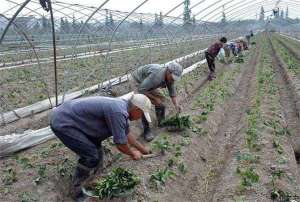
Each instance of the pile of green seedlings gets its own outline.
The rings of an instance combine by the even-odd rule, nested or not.
[[[162,123],[163,126],[168,127],[169,130],[183,130],[189,128],[191,128],[192,124],[191,120],[189,115],[185,116],[181,116],[178,114],[176,114],[176,115],[164,120]]]
[[[117,197],[127,196],[133,192],[135,187],[140,183],[140,178],[131,172],[122,168],[114,168],[111,173],[102,180],[97,182],[95,187],[94,194],[100,198],[101,199],[108,198],[106,199],[111,199]]]
[[[240,54],[235,58],[234,63],[244,63],[245,61],[244,60],[244,56],[241,54]]]

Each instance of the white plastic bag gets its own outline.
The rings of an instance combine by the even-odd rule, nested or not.
[[[222,48],[221,48],[217,56],[218,60],[225,60],[225,50]]]

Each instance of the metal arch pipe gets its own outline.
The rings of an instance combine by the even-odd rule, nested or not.
[[[145,0],[135,8],[128,14],[127,15],[124,19],[120,22],[119,23],[115,28],[113,31],[109,41],[108,50],[112,49],[111,48],[112,41],[115,36],[116,32],[126,19],[133,13],[141,7],[147,2],[150,0]],[[105,56],[104,69],[105,67],[108,71],[106,64],[107,66],[107,62],[109,53],[108,51]]]
[[[254,2],[258,0],[254,0],[254,1],[247,2],[243,1],[239,2],[240,3],[235,4],[232,6],[231,6],[227,9],[230,9],[226,11],[226,14],[230,13],[235,10],[239,8]],[[218,17],[216,17],[220,14],[218,13],[216,14],[207,20],[210,21],[215,21],[220,18]]]
[[[203,11],[207,9],[208,7],[209,9],[212,5],[216,5],[216,3],[212,4],[211,4],[201,11],[194,15],[195,17],[201,14],[202,12],[203,14]],[[222,0],[217,3],[218,4],[219,4],[224,0]],[[234,1],[235,0],[233,0],[231,1],[226,3],[230,3]],[[200,20],[204,18],[202,16],[202,18]],[[216,10],[215,8],[214,12]],[[223,3],[222,6],[224,5]],[[218,8],[219,9],[221,6]],[[183,15],[178,15],[181,16]]]
[[[43,16],[41,14],[36,11],[26,7],[23,9],[26,9],[32,11],[26,14],[31,14],[29,13],[33,12],[39,15],[39,16]],[[57,9],[54,9],[52,10],[62,14],[67,16],[67,17],[71,18],[72,16],[69,15],[64,13]],[[21,5],[15,2],[10,0],[5,0],[8,1],[17,5]],[[33,1],[31,2],[39,5],[40,5],[38,2]],[[86,16],[88,16],[87,14]],[[32,23],[31,25],[33,25]]]
[[[249,8],[253,8],[255,5],[256,12],[258,7],[259,10],[259,8],[263,2],[267,2],[270,0],[265,1],[267,0],[261,0],[263,1],[254,2],[253,4],[249,5],[248,4],[246,8],[242,8],[238,10],[237,9],[233,10],[235,12],[231,12],[227,17],[229,19],[230,19],[234,16],[236,15],[234,14],[238,14],[242,12],[249,11]],[[260,4],[260,5],[258,5],[256,4]]]
[[[258,2],[255,0],[256,1],[246,2],[238,7],[236,7],[236,4],[230,7],[228,7],[232,9],[226,12],[228,14],[228,13],[232,13],[232,11],[237,11],[235,10],[242,8],[240,7],[248,6],[250,3],[251,5],[263,2],[266,2],[264,1],[260,1]],[[218,19],[218,18],[216,19],[215,17],[219,14],[217,14],[212,18],[214,19],[209,19],[213,21],[214,21]],[[240,3],[242,3],[241,1]],[[247,9],[246,7],[245,9]],[[228,17],[228,15],[226,16]]]
[[[235,14],[239,14],[241,12],[245,12],[247,10],[249,11],[250,8],[250,12],[257,11],[257,8],[261,6],[262,5],[256,6],[257,5],[253,5],[249,8],[250,7],[240,10],[239,12],[235,12],[234,14],[230,15],[231,19],[230,17],[229,20],[234,19],[236,15]],[[259,3],[265,3],[268,1],[262,1]],[[300,5],[295,5],[297,6],[297,9]],[[271,10],[267,11],[269,12],[273,11]],[[296,6],[292,4],[291,4],[290,5]],[[264,7],[265,4],[263,4]]]
[[[248,8],[249,7],[245,8],[242,9],[238,10],[237,10],[238,8],[231,9],[229,12],[226,12],[231,14],[226,16],[229,17],[231,17],[233,14],[244,11],[248,9]],[[241,7],[243,7],[247,5],[248,7],[249,5],[250,4],[251,4],[250,6],[257,5],[258,3],[260,4],[259,7],[263,6],[259,3],[267,2],[265,1],[258,1],[258,2],[255,0],[253,3],[253,1],[245,3],[246,4],[241,5]],[[231,12],[231,11],[235,11],[236,12]]]
[[[75,42],[73,47],[72,58],[74,57],[75,49],[77,45],[79,38],[82,32],[91,18],[107,3],[111,0],[105,0],[103,3],[98,6],[99,7],[95,9],[85,22],[81,27],[79,31],[78,37],[77,38]],[[64,100],[66,92],[64,90],[62,98],[62,102],[63,104]]]
[[[92,13],[81,27],[79,31],[79,33],[74,45],[74,49],[76,47],[80,36],[83,30],[86,26],[90,19],[101,9],[104,5],[110,1],[111,0],[106,0]],[[73,50],[72,57],[74,56],[74,52]]]
[[[23,3],[22,7],[21,5],[20,7],[10,20],[6,27],[5,28],[1,36],[0,40],[0,44],[1,44],[4,38],[4,37],[6,34],[13,21],[15,20],[18,15],[23,9],[31,0],[27,0]]]
[[[51,0],[49,0],[48,4],[51,18],[52,30],[52,34],[53,50],[53,54],[54,70],[55,87],[56,107],[58,106],[58,83],[57,72],[57,68],[56,51],[56,45],[55,28],[54,19],[52,7],[52,3]]]
[[[163,17],[165,17],[169,15],[169,14],[175,10],[185,2],[183,1],[176,6],[169,10]],[[155,25],[152,25],[148,30],[147,32],[146,30],[145,36],[149,35],[150,34],[152,30]],[[168,34],[166,32],[165,34],[168,40],[168,42],[170,42],[170,38]],[[141,45],[142,42],[141,41],[139,45]],[[151,47],[148,48],[151,49]]]
[[[37,53],[34,46],[31,42],[29,38],[26,33],[19,28],[18,25],[13,22],[11,23],[17,28],[17,32],[23,35],[24,37],[31,47],[37,60],[38,66],[38,67],[40,70],[41,73],[41,66],[38,54]],[[45,79],[42,80],[42,81],[47,88],[46,87],[46,92],[51,106],[52,106],[52,102],[50,96],[50,94],[48,90],[48,86],[46,82],[45,83]],[[0,16],[4,18],[8,21],[9,21],[9,17],[8,19],[5,15],[1,14],[0,15]],[[16,113],[13,109],[14,114],[19,118],[22,118]]]
[[[225,5],[231,3],[235,1],[236,0],[231,0],[231,1],[224,4],[216,8],[210,13],[207,14],[201,17],[201,19],[203,19],[208,16],[217,11]],[[198,13],[194,16],[197,16],[202,13]]]
[[[240,18],[245,16],[246,14],[243,13],[243,14],[236,16],[236,18]],[[240,22],[236,22],[233,24],[230,25],[234,25]],[[268,11],[265,12],[272,12],[272,10]],[[257,14],[255,13],[253,16],[254,16]],[[291,23],[287,22],[290,24],[293,24]],[[249,14],[248,12],[247,14]],[[252,8],[252,10],[253,10],[253,9]],[[231,18],[231,20],[232,20],[232,19]]]
[[[180,17],[184,14],[182,14],[178,15],[176,18],[175,16],[175,20],[174,18],[172,22],[171,20],[171,22],[168,26],[164,27],[164,30],[168,28],[169,25],[174,23],[176,20],[180,19]],[[194,8],[198,6],[199,5],[204,2],[203,0],[199,3],[197,3],[193,6],[192,7]],[[170,31],[170,33],[173,37],[174,38],[173,32],[172,34]],[[224,0],[222,0],[217,3],[220,3]],[[206,8],[208,8],[214,4],[211,4],[211,5]],[[201,12],[202,14],[203,10],[205,10],[204,8]],[[174,33],[176,34],[179,32]],[[196,14],[195,16],[197,16]]]
[[[239,9],[240,10],[235,10],[235,12],[229,13],[231,14],[227,16],[230,17],[231,17],[238,13],[243,12],[249,9],[250,8],[256,7],[254,8],[256,8],[256,12],[261,6],[267,5],[265,4],[260,4],[263,3],[268,3],[271,1],[269,0],[265,1],[262,1],[256,2],[253,4],[249,5],[245,8]],[[257,5],[258,4],[260,5]]]

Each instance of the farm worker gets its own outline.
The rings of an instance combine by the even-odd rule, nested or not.
[[[207,61],[210,72],[208,78],[208,80],[213,80],[214,77],[215,79],[215,59],[217,56],[219,52],[227,42],[227,38],[223,37],[219,40],[219,41],[210,46],[205,52],[205,56]]]
[[[250,43],[251,35],[246,35],[247,43],[249,47],[250,45]]]
[[[238,41],[240,44],[242,49],[240,50],[248,50],[248,47],[246,42],[243,37],[239,37],[238,40]]]
[[[139,94],[132,94],[128,99],[101,97],[89,97],[68,101],[53,110],[50,121],[50,126],[54,133],[63,143],[67,147],[77,154],[79,157],[78,163],[72,181],[71,193],[74,199],[80,198],[83,194],[81,190],[82,185],[90,175],[95,174],[98,169],[103,166],[103,153],[101,145],[102,141],[112,136],[113,141],[116,145],[117,149],[121,152],[132,157],[132,159],[137,160],[141,158],[143,154],[150,154],[149,150],[136,140],[129,128],[129,121],[137,120],[144,116],[147,121],[152,122],[149,113],[152,105],[150,101],[145,95]]]
[[[234,42],[230,42],[228,46],[234,56],[238,55],[237,54],[237,44]]]
[[[166,110],[165,102],[165,98],[159,88],[167,88],[173,104],[178,112],[180,112],[181,108],[178,104],[176,97],[175,81],[179,80],[182,74],[183,70],[182,66],[176,62],[170,62],[166,64],[150,64],[143,66],[138,67],[131,75],[131,79],[130,83],[134,90],[147,96],[155,107],[156,116],[157,118],[159,128],[162,126],[162,122],[165,117],[165,108]],[[143,131],[143,136],[146,141],[151,141],[154,139],[154,135],[151,131],[149,123],[143,115],[142,119]]]

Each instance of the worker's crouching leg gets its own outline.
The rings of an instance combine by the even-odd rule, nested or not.
[[[165,118],[166,104],[165,105],[166,100],[165,96],[163,94],[160,89],[155,89],[150,92],[156,99],[157,100],[150,99],[153,105],[155,105],[155,111],[157,119],[158,127],[162,127],[163,125],[162,123]]]
[[[99,164],[103,158],[102,149],[99,153],[96,142],[92,142],[86,135],[76,128],[68,127],[58,129],[52,126],[51,127],[55,134],[63,143],[67,147],[77,154],[79,157],[78,163],[73,176],[72,181],[72,186],[70,190],[71,196],[75,199],[81,198],[83,195],[81,188],[85,182],[91,175],[95,173]]]

